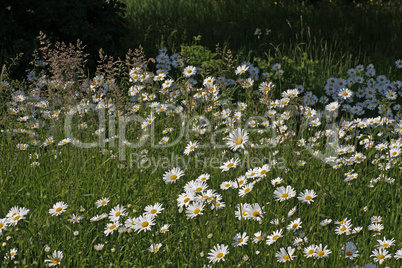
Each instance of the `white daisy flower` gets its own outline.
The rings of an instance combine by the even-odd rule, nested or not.
[[[173,183],[175,182],[179,179],[184,175],[184,173],[180,168],[176,167],[167,172],[163,175],[163,179],[167,185],[169,183]]]
[[[229,253],[228,246],[223,244],[219,245],[219,244],[215,246],[214,246],[208,254],[208,257],[207,257],[210,261],[208,262],[213,263],[220,262],[222,259],[222,261],[226,260],[223,258]]]
[[[68,206],[67,204],[61,201],[62,202],[57,202],[54,206],[53,204],[53,208],[49,209],[49,213],[53,216],[58,216],[62,214],[62,213],[66,211],[66,209]]]
[[[234,151],[235,151],[240,148],[242,149],[246,148],[244,146],[248,141],[248,135],[247,131],[239,128],[238,128],[234,130],[228,135],[230,136],[225,138],[225,140],[227,140],[226,144],[228,145],[228,147]]]

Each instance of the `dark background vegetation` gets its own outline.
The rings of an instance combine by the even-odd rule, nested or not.
[[[320,60],[321,55],[330,53],[334,57],[342,57],[347,55],[363,64],[375,62],[377,66],[389,66],[402,56],[402,0],[377,1],[317,0],[296,1],[244,0],[102,0],[95,1],[88,0],[0,0],[0,16],[1,20],[0,33],[0,63],[10,65],[18,53],[24,53],[20,60],[11,70],[14,77],[25,75],[33,51],[38,45],[37,36],[41,30],[53,41],[62,41],[75,44],[77,39],[81,40],[86,47],[85,51],[89,53],[88,70],[93,71],[99,49],[103,48],[107,54],[122,58],[129,48],[133,49],[141,45],[149,57],[156,56],[160,47],[165,46],[172,52],[180,52],[181,45],[197,43],[213,51],[217,43],[251,59],[255,56],[264,57],[274,51],[281,51],[282,55],[286,55],[297,49],[308,52],[309,57]]]
[[[125,8],[125,4],[116,0],[26,0],[0,0],[0,16],[1,20],[0,29],[0,45],[1,49],[0,54],[1,57],[0,62],[6,62],[11,63],[9,58],[14,57],[20,53],[24,53],[18,65],[14,67],[14,75],[17,76],[21,75],[27,67],[27,63],[32,59],[33,50],[38,47],[39,43],[37,37],[40,31],[44,32],[52,42],[60,41],[75,44],[79,38],[86,47],[85,51],[91,54],[89,64],[94,65],[94,57],[98,54],[98,50],[102,48],[106,51],[112,54],[117,55],[126,48],[121,47],[121,40],[127,32],[127,23],[124,17]]]

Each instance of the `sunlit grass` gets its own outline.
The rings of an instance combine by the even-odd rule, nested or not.
[[[391,157],[391,150],[400,148],[401,118],[399,106],[401,85],[395,78],[400,70],[397,62],[390,73],[371,75],[373,86],[384,89],[360,99],[356,96],[359,89],[370,89],[370,73],[375,66],[357,66],[352,60],[338,66],[339,76],[311,79],[309,83],[325,89],[314,97],[312,88],[299,86],[318,70],[308,56],[300,62],[287,60],[280,56],[256,63],[237,61],[227,71],[221,61],[215,69],[200,68],[191,78],[184,72],[185,64],[176,66],[163,60],[169,53],[156,57],[155,68],[169,75],[161,81],[152,80],[156,73],[143,68],[138,68],[138,75],[149,75],[151,79],[135,78],[134,68],[130,72],[131,81],[123,77],[118,85],[104,86],[111,77],[101,75],[87,80],[92,87],[78,84],[75,98],[59,89],[60,103],[48,97],[49,105],[45,108],[38,107],[44,100],[29,95],[36,90],[39,76],[28,82],[27,89],[4,85],[9,91],[0,142],[2,157],[0,183],[0,220],[8,219],[2,230],[0,253],[6,256],[4,266],[22,265],[43,267],[46,259],[67,267],[150,267],[202,267],[209,264],[215,267],[313,267],[362,266],[375,261],[373,250],[378,247],[387,248],[391,257],[383,263],[390,267],[398,267],[402,236],[399,226],[401,221],[400,153]],[[144,225],[136,223],[146,207],[158,203],[165,209]],[[336,99],[340,108],[332,123],[314,115],[332,109],[325,106]],[[361,108],[367,114],[359,114],[351,108],[372,96],[379,100],[375,109]],[[224,258],[212,264],[208,255],[215,245],[227,245],[229,253],[215,254],[215,258]],[[314,257],[307,258],[302,251],[312,244],[326,246],[332,253],[316,250]],[[354,242],[360,255],[349,260],[342,246],[347,242]],[[248,211],[246,203],[262,209],[252,218],[236,218],[236,213]],[[341,83],[345,83],[355,94],[347,109],[347,97],[336,96],[342,90]],[[117,87],[121,96],[102,108],[93,108],[102,103],[96,96],[104,94],[101,99],[110,101]],[[29,209],[20,220],[10,211],[15,205]],[[188,203],[204,207],[187,211],[190,205],[178,206],[186,193],[190,199]],[[305,71],[292,67],[310,63],[314,72],[298,78]],[[368,230],[374,221],[373,216],[380,216],[383,230]],[[60,215],[52,216],[49,211],[58,201],[68,205],[65,210],[54,208]],[[209,179],[193,188],[188,183],[196,180],[203,174],[209,174]],[[243,241],[233,239],[237,233],[248,235],[247,245],[233,246]],[[296,249],[292,256],[280,257],[277,253],[289,247]],[[183,153],[191,140],[199,143],[187,156]],[[350,80],[352,69],[365,80],[361,83]],[[323,133],[333,127],[337,139],[327,139]],[[50,79],[42,89],[43,98],[54,82]],[[336,93],[329,93],[330,78],[335,79]],[[261,231],[263,237],[259,243],[253,243],[254,234]],[[109,203],[97,208],[96,201],[108,197]],[[273,82],[270,89],[258,89],[263,82]],[[378,240],[395,240],[392,245],[382,246]],[[111,212],[117,205],[125,207],[121,213]],[[93,216],[108,214],[99,221],[90,221]],[[328,147],[334,147],[331,155],[322,155]],[[54,251],[62,251],[63,258],[52,256]],[[59,109],[63,111],[58,116],[46,117]],[[378,105],[393,109],[386,114]],[[335,59],[328,59],[336,67],[328,67],[327,71],[337,67]],[[269,246],[266,241],[269,235],[275,241]],[[396,98],[387,94],[386,89],[396,93]],[[161,227],[170,224],[167,231],[161,233]],[[292,188],[283,196],[282,187]],[[289,263],[282,265],[279,261],[289,258]],[[170,137],[164,146],[160,145],[165,137]],[[142,139],[147,140],[140,146],[133,148]],[[219,80],[220,72],[225,73],[225,79]],[[369,126],[350,126],[364,122]],[[18,249],[17,254],[10,256],[12,249]],[[258,70],[258,76],[252,74],[250,69]],[[281,237],[272,235],[282,229]],[[254,175],[263,169],[267,169],[260,176]],[[170,77],[174,86],[166,86]],[[20,118],[28,115],[27,124]],[[230,133],[236,137],[229,143]],[[237,75],[234,70],[246,70]],[[144,86],[135,92],[134,86]],[[204,99],[196,96],[205,92]],[[323,226],[326,218],[332,221]],[[94,146],[83,147],[94,141]],[[194,86],[188,84],[194,77]],[[224,190],[227,182],[232,186]],[[348,234],[335,234],[347,230]],[[318,98],[328,96],[328,101]],[[248,182],[241,182],[246,175]],[[240,128],[242,134],[233,131]]]

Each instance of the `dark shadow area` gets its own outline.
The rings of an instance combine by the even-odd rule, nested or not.
[[[8,0],[0,0],[0,17],[2,21],[0,28],[0,60],[1,64],[10,63],[10,58],[14,57],[20,53],[24,53],[18,65],[13,67],[12,74],[16,77],[23,75],[28,67],[28,63],[32,60],[32,54],[34,50],[39,44],[37,37],[42,30],[53,42],[62,42],[75,44],[79,38],[86,47],[85,51],[91,55],[88,59],[89,66],[93,68],[96,62],[96,57],[100,48],[102,48],[108,53],[115,56],[122,48],[119,41],[126,32],[126,25],[123,18],[125,10],[125,5],[119,1],[115,0],[104,0],[100,1],[84,0],[26,0],[22,1]]]
[[[10,65],[11,59],[23,52],[19,64],[10,68],[14,78],[25,76],[34,49],[38,47],[37,36],[41,30],[54,42],[59,41],[75,44],[79,38],[85,46],[85,52],[89,53],[88,62],[88,72],[93,72],[100,47],[106,54],[122,58],[128,50],[142,46],[147,56],[154,57],[161,46],[166,46],[170,52],[180,52],[181,46],[194,44],[194,36],[201,36],[199,44],[213,51],[218,43],[229,48],[235,53],[264,57],[271,52],[280,50],[283,55],[291,53],[297,48],[301,48],[313,58],[319,60],[322,54],[330,54],[336,57],[350,55],[366,64],[373,62],[378,66],[389,66],[397,59],[402,57],[402,0],[377,1],[363,0],[308,0],[304,1],[244,0],[109,0],[96,1],[86,0],[28,0],[24,1],[0,0],[0,15],[2,22],[0,29],[0,63]]]

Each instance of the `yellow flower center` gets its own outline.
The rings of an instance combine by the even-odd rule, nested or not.
[[[384,243],[382,246],[385,248],[389,246],[389,244],[388,243]]]
[[[61,261],[57,258],[56,258],[55,259],[54,258],[52,262],[53,264],[57,264]]]
[[[275,235],[272,239],[272,240],[276,241],[279,237],[279,235]]]
[[[102,205],[106,205],[107,202],[106,201],[102,201],[101,204]]]
[[[22,216],[18,215],[12,219],[15,221],[16,221],[20,219],[21,217]]]
[[[116,228],[116,224],[114,224],[110,226],[109,229],[110,230],[112,230]]]
[[[255,176],[256,173],[251,173],[250,176]]]
[[[341,231],[343,232],[344,231],[348,228],[345,227],[341,227],[340,230]]]
[[[248,188],[243,192],[248,193],[250,190],[250,188]]]
[[[311,196],[307,196],[306,195],[305,200],[311,200],[313,198]]]
[[[158,252],[160,250],[158,249],[160,248],[156,247],[154,248],[154,252]]]
[[[237,144],[235,145],[240,145],[243,141],[243,139],[239,137],[240,138],[237,138],[235,142]]]
[[[224,254],[223,253],[219,253],[215,256],[218,258],[222,258]]]
[[[314,249],[310,249],[308,252],[309,255],[312,255],[314,253]]]
[[[287,198],[289,195],[287,193],[283,193],[285,194],[282,194],[282,198]]]
[[[243,238],[241,238],[239,239],[238,240],[239,243],[243,242]]]
[[[183,199],[184,203],[186,203],[191,199],[187,197],[186,199],[185,197],[184,201]]]
[[[378,259],[384,259],[385,257],[385,255],[381,254],[379,256],[378,254]]]
[[[62,208],[60,207],[59,206],[56,210],[56,212],[58,212],[62,211]]]
[[[115,216],[118,217],[122,214],[121,213],[119,210],[118,212],[116,212]]]
[[[285,255],[284,257],[283,255],[283,259],[288,260],[290,259],[290,256],[289,255]]]
[[[267,171],[268,170],[263,170],[259,173],[262,175],[264,175]]]
[[[202,191],[202,187],[199,187],[194,190],[198,192],[201,191]]]
[[[347,251],[346,254],[348,256],[352,256],[353,254],[351,251]]]
[[[197,208],[194,210],[194,214],[197,214],[201,211],[199,210],[201,209]]]
[[[3,223],[0,223],[0,229],[5,226],[4,225]]]
[[[150,224],[146,221],[145,221],[140,225],[144,228],[146,227]]]
[[[254,211],[253,214],[254,217],[257,217],[261,214],[257,211]]]
[[[292,228],[297,228],[298,226],[298,224],[296,223],[292,225]]]
[[[193,150],[194,148],[194,146],[192,146],[188,149]]]
[[[171,175],[170,180],[174,180],[177,179],[177,175]]]
[[[152,215],[153,214],[154,214],[158,211],[155,209],[153,209],[150,211]]]
[[[322,251],[320,251],[316,254],[319,256],[323,256],[325,253]]]
[[[233,166],[235,164],[231,163],[230,163],[226,166],[229,168]]]

